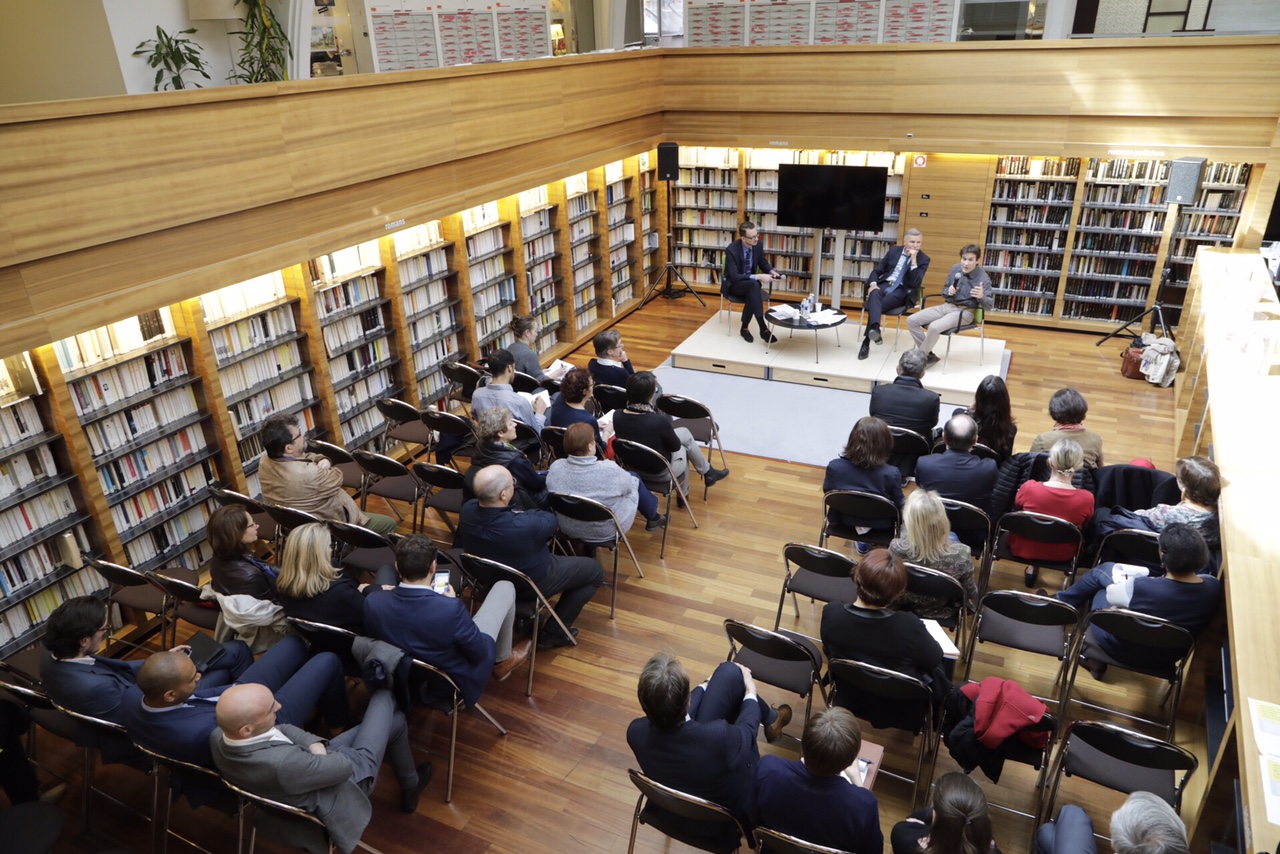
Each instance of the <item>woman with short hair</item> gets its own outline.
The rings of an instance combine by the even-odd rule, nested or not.
[[[887,463],[893,448],[893,436],[886,423],[875,416],[864,416],[856,422],[839,457],[830,461],[827,466],[822,487],[824,493],[836,490],[854,490],[884,497],[901,510],[904,503],[901,474],[898,468]],[[871,529],[893,527],[891,522],[842,516],[838,521],[847,526]]]
[[[603,449],[605,443],[600,431],[599,423],[590,406],[594,385],[594,381],[589,371],[582,368],[574,368],[567,373],[562,381],[559,394],[553,401],[546,415],[546,425],[567,429],[575,423],[587,423],[593,430],[596,443]]]
[[[281,560],[281,568],[277,583],[277,594],[287,616],[339,627],[361,635],[365,634],[364,615],[364,595],[381,586],[391,590],[399,581],[393,563],[378,568],[374,584],[357,583],[346,570],[333,566],[331,561],[332,541],[328,527],[322,524],[310,523],[294,528],[287,537]]]
[[[1050,451],[1061,439],[1069,437],[1075,441],[1083,452],[1083,464],[1090,469],[1104,465],[1103,459],[1102,436],[1085,429],[1083,424],[1089,407],[1083,396],[1075,388],[1063,388],[1054,393],[1049,401],[1049,413],[1055,422],[1053,428],[1036,436],[1030,448],[1033,453]]]
[[[486,466],[499,465],[507,469],[514,479],[516,493],[511,504],[519,509],[547,509],[546,473],[537,471],[524,452],[514,445],[517,431],[516,422],[510,410],[500,404],[483,410],[475,416],[475,427],[478,443],[464,482],[466,498],[474,497],[472,486],[473,476]]]

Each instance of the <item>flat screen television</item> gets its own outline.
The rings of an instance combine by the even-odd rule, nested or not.
[[[778,221],[779,226],[825,228],[877,232],[883,229],[888,170],[883,167],[796,164],[779,164]]]

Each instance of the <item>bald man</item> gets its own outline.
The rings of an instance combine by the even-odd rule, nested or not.
[[[202,678],[191,659],[181,652],[153,653],[138,672],[136,685],[127,689],[121,704],[121,720],[134,742],[158,753],[202,766],[214,767],[208,738],[216,726],[215,705],[223,690],[196,694]],[[280,722],[301,725],[318,705],[329,727],[343,728],[347,721],[347,699],[340,660],[332,652],[322,652],[308,659],[308,648],[301,638],[290,635],[275,644],[241,675],[238,683],[256,683],[270,688],[281,705]]]
[[[462,546],[468,553],[502,563],[528,575],[547,598],[561,594],[554,610],[573,635],[567,637],[553,621],[539,635],[538,646],[543,649],[572,645],[579,631],[571,625],[603,582],[603,568],[594,558],[552,555],[547,543],[557,532],[557,517],[553,512],[538,510],[517,510],[509,505],[515,489],[513,477],[505,467],[495,465],[482,468],[472,484],[478,498],[466,502],[461,511],[458,534]]]
[[[282,707],[268,687],[252,684],[229,687],[216,702],[217,727],[209,737],[215,764],[227,780],[252,792],[300,808],[321,819],[339,851],[353,851],[372,815],[370,799],[384,755],[389,761],[401,786],[401,812],[415,813],[421,792],[432,778],[431,762],[414,767],[404,716],[396,707],[390,691],[383,688],[372,695],[363,722],[329,742],[290,724],[276,723]]]

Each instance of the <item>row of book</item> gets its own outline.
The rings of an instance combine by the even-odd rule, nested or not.
[[[989,273],[994,269],[1002,269],[1016,268],[1022,270],[1040,270],[1056,273],[1061,270],[1061,256],[1047,253],[1035,253],[1002,250],[994,252],[988,251],[983,266]]]
[[[41,580],[64,566],[73,566],[80,562],[79,553],[89,550],[88,541],[81,525],[75,527],[0,562],[0,593],[7,599],[22,592],[24,588]],[[9,603],[0,602],[0,608]]]
[[[575,292],[579,291],[586,286],[592,283],[597,277],[593,264],[586,264],[573,270],[573,284]],[[591,260],[590,256],[589,258],[583,260]]]
[[[476,321],[476,334],[478,339],[483,339],[501,330],[506,330],[514,316],[512,307],[508,305],[482,315],[477,314]],[[502,349],[501,345],[494,349]],[[510,298],[514,301],[514,295]]]
[[[606,185],[606,201],[608,205],[621,204],[629,199],[625,180],[621,180]]]
[[[125,356],[146,346],[147,342],[175,335],[170,307],[164,307],[55,341],[52,346],[59,364],[63,371],[69,372],[88,367],[108,359]]]
[[[1231,212],[1239,213],[1242,207],[1245,196],[1244,192],[1203,189],[1193,206],[1194,210]]]
[[[990,224],[1019,223],[1049,225],[1056,225],[1065,229],[1069,227],[1071,208],[1062,206],[1039,206],[1021,205],[1011,206],[993,203],[990,215]]]
[[[631,216],[627,207],[622,205],[612,206],[608,209],[606,221],[609,229],[631,220]]]
[[[1079,172],[1079,158],[1038,157],[1015,155],[998,157],[996,171],[997,175],[1018,175],[1034,177],[1077,177]]]
[[[587,193],[575,196],[569,196],[566,200],[566,207],[569,217],[573,218],[596,212],[595,198],[593,194]]]
[[[242,320],[210,330],[209,337],[216,361],[220,366],[230,363],[239,355],[296,332],[298,327],[292,306],[284,305]]]
[[[1229,184],[1241,186],[1247,185],[1251,172],[1251,163],[1235,163],[1215,162],[1206,164],[1206,167],[1202,174],[1202,182],[1212,184]]]
[[[458,341],[456,333],[450,333],[416,351],[413,355],[413,360],[415,375],[421,372],[432,368],[436,368],[442,363],[449,360],[458,350]]]
[[[286,291],[281,270],[273,272],[204,294],[200,298],[202,310],[206,325],[211,326],[217,325],[226,318],[242,314],[286,298]]]
[[[993,284],[993,294],[1006,293],[1012,291],[1027,295],[1037,295],[1051,298],[1056,295],[1056,281],[1040,275],[1028,274],[1006,274]]]
[[[1145,300],[1149,289],[1147,285],[1133,284],[1097,282],[1077,282],[1069,279],[1064,294],[1067,301],[1105,301],[1132,300]]]
[[[23,398],[9,405],[0,407],[0,452],[42,432],[44,428],[38,409],[31,399]]]
[[[996,179],[993,189],[993,200],[999,201],[1022,202],[1032,203],[1037,202],[1050,202],[1071,203],[1074,199],[1076,185],[1071,183],[1036,181],[1032,182],[1001,179]],[[1118,189],[1112,185],[1104,185],[1109,188]]]
[[[361,379],[335,392],[335,398],[340,420],[371,399],[383,396],[396,385],[394,378],[389,370],[382,370]]]
[[[392,234],[394,248],[398,259],[402,261],[407,260],[407,256],[418,254],[444,243],[442,224],[438,219],[397,231]]]
[[[218,370],[223,393],[228,398],[271,382],[287,372],[305,365],[298,340],[294,340],[277,346],[268,351],[256,355],[240,362],[234,363]]]
[[[551,229],[554,222],[554,209],[549,207],[544,207],[521,215],[521,232],[527,244],[528,236],[542,233]]]
[[[186,356],[181,346],[174,345],[122,364],[99,371],[86,378],[73,380],[68,383],[73,405],[82,421],[98,412],[119,402],[149,391],[164,382],[188,375]]]
[[[1080,225],[1084,227],[1112,229],[1159,234],[1162,230],[1164,225],[1165,211],[1114,210],[1095,208],[1086,208],[1081,211]]]
[[[1023,229],[997,226],[988,229],[986,244],[988,248],[1025,247],[1060,253],[1064,248],[1065,231],[1054,229]]]
[[[94,456],[99,457],[165,425],[172,424],[198,411],[198,406],[192,386],[188,385],[168,392],[124,411],[85,425],[84,430]]]
[[[598,320],[598,306],[593,304],[575,315],[575,330],[579,332],[594,323]]]
[[[161,438],[137,450],[98,466],[97,470],[104,492],[109,495],[148,478],[164,468],[196,455],[208,446],[201,424],[193,424],[181,430]]]
[[[1061,316],[1066,319],[1098,320],[1120,322],[1126,322],[1137,316],[1142,310],[1142,306],[1122,306],[1101,301],[1097,302],[1072,301],[1064,304]]]
[[[630,271],[627,267],[623,266],[618,268],[611,273],[611,290],[616,291],[618,288],[623,287],[631,283]]]
[[[737,206],[737,194],[735,190],[704,189],[674,189],[673,204],[677,206],[725,208],[736,210]],[[770,202],[767,209],[776,210],[776,193],[767,193],[753,192],[748,194],[748,205],[751,206],[751,199],[755,198]]]
[[[404,306],[407,315],[412,316],[418,313],[440,305],[450,299],[447,281],[442,280],[436,280],[414,288],[403,294]]]
[[[201,535],[205,530],[209,514],[214,508],[211,502],[192,508],[124,544],[124,550],[131,565],[136,567],[163,556],[163,566],[188,565],[188,561],[195,563],[188,568],[196,568],[212,558],[212,552],[207,540],[203,538],[184,552],[176,553],[178,548],[183,542]]]
[[[311,264],[312,268],[313,281],[320,281],[326,283],[355,276],[368,271],[379,269],[382,265],[379,246],[377,240],[372,240],[326,254],[312,260]]]
[[[111,515],[118,532],[123,536],[132,529],[147,523],[166,510],[201,492],[211,480],[213,470],[209,460],[203,460],[199,466],[194,466],[112,506]]]
[[[67,485],[62,485],[31,498],[15,507],[0,512],[0,549],[5,548],[37,531],[55,524],[75,514],[76,510],[75,503]]]
[[[1165,186],[1145,184],[1117,185],[1113,184],[1089,184],[1085,189],[1085,202],[1118,205],[1149,205],[1160,206],[1165,204]]]
[[[737,184],[737,171],[735,167],[729,169],[705,167],[680,168],[678,173],[676,189],[683,187],[696,188],[728,189],[736,192]]]
[[[993,297],[993,310],[1017,314],[1022,314],[1051,316],[1053,312],[1053,297],[1029,297],[1002,295],[998,294]]]
[[[372,407],[352,417],[341,421],[341,430],[343,438],[343,446],[349,450],[368,449],[378,439],[386,424],[386,420],[376,407]]]
[[[505,255],[500,255],[469,265],[469,281],[472,291],[485,287],[495,280],[508,275]]]
[[[1087,170],[1087,178],[1092,181],[1105,180],[1124,180],[1158,182],[1167,182],[1170,164],[1169,160],[1139,160],[1124,158],[1105,160],[1098,158],[1089,158]]]
[[[1235,233],[1240,221],[1238,215],[1234,214],[1182,214],[1179,218],[1176,231],[1181,234],[1202,234],[1214,236],[1230,237]]]
[[[388,361],[392,358],[392,351],[388,338],[380,337],[349,350],[329,360],[329,370],[331,381],[335,384],[341,383],[351,375]]]
[[[583,219],[569,224],[569,232],[570,242],[573,243],[595,236],[595,229],[593,219]]]
[[[410,256],[399,261],[401,280],[407,289],[412,288],[415,283],[421,280],[453,272],[449,263],[448,253],[442,248],[435,248],[421,254]]]
[[[623,244],[618,246],[610,251],[609,259],[610,269],[614,270],[629,262],[628,251],[629,244]]]
[[[425,342],[437,336],[447,330],[453,330],[457,329],[453,305],[440,309],[433,313],[426,314],[409,324],[410,340],[412,349],[417,352]]]
[[[544,287],[555,279],[554,264],[551,258],[543,261],[527,265],[526,270],[526,276],[527,286],[531,292],[536,289]]]
[[[56,474],[57,470],[49,445],[42,444],[23,452],[0,460],[0,501],[8,497]]]
[[[1131,278],[1141,278],[1148,281],[1154,271],[1154,262],[1134,259],[1122,256],[1087,256],[1078,254],[1072,256],[1069,268],[1070,276],[1112,276],[1124,279]]]
[[[584,243],[570,248],[570,262],[572,267],[578,268],[590,261],[593,257],[592,248],[589,243]]]
[[[633,243],[635,240],[635,222],[627,221],[616,225],[609,230],[608,235],[608,243],[611,248],[616,247],[621,243]]]
[[[268,416],[314,397],[310,371],[274,386],[256,395],[228,407],[234,422],[241,428],[264,421]]]
[[[357,315],[341,318],[323,327],[322,334],[326,349],[329,354],[342,350],[346,345],[375,331],[386,329],[385,320],[380,306],[375,306]]]
[[[1098,251],[1131,256],[1154,255],[1159,251],[1160,235],[1142,235],[1096,232],[1077,232],[1075,250]]]
[[[106,581],[91,567],[86,567],[23,601],[21,607],[11,607],[0,613],[0,645],[8,644],[44,622],[51,613],[65,600],[91,594],[108,586]]]
[[[472,258],[505,248],[507,244],[504,229],[499,225],[494,225],[483,230],[469,235],[466,239],[467,255]]]
[[[529,289],[529,298],[531,313],[537,313],[542,306],[554,302],[557,298],[557,294],[554,282],[547,282],[539,285],[530,284]]]
[[[315,301],[317,314],[321,321],[330,316],[344,312],[366,303],[377,300],[380,296],[380,288],[376,276],[369,274],[355,277],[315,290]]]
[[[516,298],[515,281],[510,277],[506,277],[484,287],[473,294],[473,310],[477,316],[487,314],[497,306],[514,302]]]
[[[546,234],[526,241],[524,245],[526,263],[535,263],[542,259],[550,259],[559,254],[554,234]]]

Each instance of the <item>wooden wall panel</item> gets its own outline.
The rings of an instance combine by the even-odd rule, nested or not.
[[[987,156],[941,154],[927,154],[927,166],[917,167],[908,162],[899,229],[899,244],[908,227],[922,231],[924,250],[931,260],[924,284],[924,293],[940,293],[950,267],[959,260],[959,249],[972,242],[984,247],[990,208],[990,189],[995,158]]]

